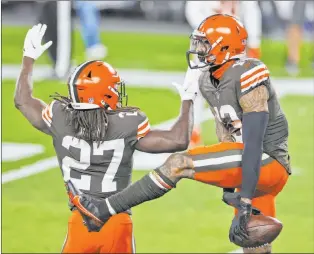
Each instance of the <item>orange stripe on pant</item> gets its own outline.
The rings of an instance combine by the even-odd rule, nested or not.
[[[229,165],[235,165],[241,163],[238,161],[232,162],[231,160],[224,164],[223,161],[234,158],[240,158],[243,148],[243,143],[230,143],[226,142],[210,146],[197,147],[188,151],[195,164],[202,159],[204,163],[211,162],[211,165],[202,165],[201,169],[195,168],[195,172],[194,179],[208,184],[223,188],[240,188],[242,181],[242,170],[240,166],[234,167],[226,167]],[[255,198],[253,200],[253,205],[261,210],[263,214],[270,216],[275,217],[275,197],[284,187],[288,179],[288,174],[285,168],[277,161],[271,158],[264,160],[264,163],[261,168],[260,175],[255,194]],[[221,165],[227,165],[224,169]]]
[[[110,218],[110,219],[102,228],[99,232],[88,232],[87,227],[83,226],[82,218],[78,211],[74,210],[71,215],[69,219],[68,226],[68,231],[62,252],[63,253],[134,253],[133,247],[133,234],[132,230],[133,228],[132,221],[129,215],[125,213],[121,213]]]

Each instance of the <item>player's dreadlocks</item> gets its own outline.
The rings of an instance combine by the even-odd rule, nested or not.
[[[94,141],[99,144],[106,139],[105,138],[109,124],[108,114],[115,114],[118,112],[133,112],[139,109],[135,107],[124,107],[118,108],[113,111],[108,110],[104,108],[91,109],[87,110],[75,110],[71,105],[71,98],[56,93],[50,96],[54,99],[60,101],[64,105],[64,109],[67,114],[67,120],[75,134],[75,137],[79,139]]]

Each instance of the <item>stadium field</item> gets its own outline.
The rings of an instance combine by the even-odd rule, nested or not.
[[[233,210],[221,201],[222,191],[217,188],[183,179],[174,190],[161,199],[146,203],[133,209],[134,232],[136,239],[137,253],[174,252],[216,252],[226,253],[238,248],[228,241],[228,231],[233,215]],[[2,251],[6,253],[55,253],[60,252],[67,229],[67,220],[70,213],[67,206],[67,199],[63,185],[60,169],[55,168],[48,171],[2,185]],[[284,228],[274,245],[274,252],[287,253],[313,253],[314,223],[314,192],[313,188],[314,146],[313,142],[314,114],[314,102],[312,96],[288,95],[281,98],[282,107],[288,118],[290,131],[289,145],[294,173],[290,178],[287,185],[278,197],[277,208],[278,219],[283,222]],[[126,68],[156,69],[165,71],[186,69],[184,53],[188,44],[185,37],[152,35],[105,33],[102,40],[109,46],[110,54],[107,60],[115,66]],[[15,80],[2,80],[2,142],[42,144],[45,149],[44,153],[28,158],[11,162],[2,162],[2,172],[7,172],[55,155],[51,139],[33,128],[27,122],[15,108],[13,102]],[[136,88],[132,87],[127,90],[130,100],[130,104],[138,106],[148,115],[152,124],[157,124],[175,117],[179,111],[179,96],[170,90],[162,89]],[[3,28],[3,45],[2,64],[20,63],[23,38],[27,28]],[[67,90],[66,85],[56,81],[42,81],[34,85],[34,94],[47,102],[51,99],[48,97],[56,91],[65,94]],[[204,143],[208,145],[217,143],[213,120],[202,123]],[[280,76],[284,75],[283,60],[268,58],[272,53],[263,48],[271,72]],[[76,61],[82,61],[84,53],[78,32],[75,34],[79,53],[75,57]],[[133,181],[137,180],[147,172],[134,170]],[[301,76],[310,76],[310,69],[305,68]],[[48,59],[44,57],[37,63],[47,63]],[[127,41],[132,47],[132,51],[122,42]],[[304,58],[301,64],[310,64]],[[303,49],[311,49],[306,44]]]

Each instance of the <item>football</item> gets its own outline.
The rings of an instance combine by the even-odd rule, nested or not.
[[[278,220],[275,218],[267,216],[261,215],[252,215],[247,228],[249,236],[249,239],[245,241],[240,243],[235,243],[238,245],[242,247],[249,248],[262,246],[262,245],[271,243],[272,242],[277,238],[281,231],[283,227],[282,223]]]

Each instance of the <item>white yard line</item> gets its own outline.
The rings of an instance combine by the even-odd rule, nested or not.
[[[6,142],[2,142],[2,160],[3,162],[16,161],[29,157],[39,154],[43,153],[45,150],[44,146],[39,144],[21,143]]]
[[[11,170],[2,174],[2,184],[16,180],[24,178],[49,170],[58,166],[58,162],[56,156],[48,158],[41,160],[40,160],[32,164],[24,166],[20,168],[15,170]]]
[[[123,77],[133,86],[142,86],[161,88],[171,87],[171,81],[182,82],[184,77],[184,73],[180,72],[147,71],[141,70],[125,70],[121,69],[120,72]],[[46,171],[53,168],[58,167],[57,157],[52,157],[47,159],[41,160],[33,164],[25,166],[15,170],[11,170],[2,174],[2,183],[6,183],[12,181],[23,178]],[[314,90],[313,81],[309,79],[273,79],[274,85],[276,89],[279,98],[280,97],[290,94],[309,95],[314,95]],[[141,170],[145,170],[155,168],[164,162],[169,155],[170,154],[149,154],[137,151],[134,154],[134,168]],[[11,79],[16,77],[19,71],[19,66],[11,65],[2,65],[2,79]],[[34,78],[42,78],[46,79],[51,67],[48,66],[36,66]],[[153,127],[153,128],[164,129],[168,129],[176,119],[172,119]],[[203,115],[202,122],[213,118],[213,116],[209,110]]]
[[[148,87],[167,88],[172,87],[170,83],[174,81],[178,83],[183,83],[185,73],[183,72],[154,71],[147,70],[129,69],[117,68],[119,73],[127,83],[128,86],[143,87]],[[305,94],[314,95],[314,83],[312,79],[275,78],[272,78],[278,93]],[[52,73],[52,68],[48,65],[39,65],[34,68],[33,80],[46,80],[50,78]],[[20,71],[20,65],[8,65],[6,64],[2,66],[2,80],[8,79],[15,80],[18,75]],[[56,83],[64,84],[58,81],[57,80]]]

